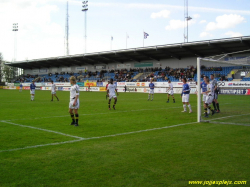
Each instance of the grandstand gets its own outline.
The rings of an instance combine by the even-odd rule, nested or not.
[[[16,62],[17,63],[6,63],[7,65],[24,69],[24,74],[12,81],[19,82],[29,82],[34,79],[38,82],[46,82],[52,80],[55,82],[67,82],[69,77],[73,75],[77,77],[78,81],[91,81],[95,82],[100,81],[105,81],[111,78],[115,79],[118,82],[142,82],[147,81],[151,78],[155,78],[156,81],[163,82],[170,80],[177,83],[181,77],[186,77],[191,80],[195,81],[197,80],[196,67],[197,57],[203,57],[222,54],[238,51],[250,50],[250,39],[249,35],[244,37],[230,38],[215,40],[204,41],[156,46],[123,50],[103,52],[59,57]],[[237,71],[244,68],[241,66],[233,66],[235,67],[225,65],[220,68],[222,69],[215,68],[210,64],[206,64],[203,70],[202,68],[201,74],[206,76],[212,73],[216,75],[216,79],[219,80],[231,81],[232,77],[230,72],[233,70]],[[238,58],[249,56],[249,52],[245,52],[237,55],[234,55]],[[248,81],[250,76],[248,73],[245,77],[240,77],[236,80]],[[223,60],[227,60],[226,55]],[[231,54],[230,58],[234,56]],[[189,68],[193,67],[191,71]]]

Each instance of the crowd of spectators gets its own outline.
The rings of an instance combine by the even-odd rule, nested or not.
[[[206,71],[222,71],[222,67],[207,67],[203,65],[201,66],[201,70]]]
[[[192,66],[190,66],[186,68],[178,68],[174,69],[167,66],[165,69],[159,68],[154,69],[149,69],[147,70],[152,72],[148,74],[146,74],[148,75],[141,79],[139,81],[143,82],[148,81],[153,78],[155,79],[159,79],[163,80],[168,81],[170,76],[180,81],[181,81],[182,78],[187,78],[188,81],[193,81],[194,79],[194,77],[197,71],[197,69]],[[157,72],[159,73],[154,73]]]
[[[132,81],[132,77],[134,74],[134,72],[132,71],[128,71],[127,69],[124,69],[120,70],[116,70],[115,73],[115,80],[116,78],[117,82],[121,82],[124,81],[128,82]]]
[[[22,75],[17,78],[16,79],[14,82],[24,82],[32,80],[37,77],[39,76],[37,75],[32,75],[28,74],[26,75]]]
[[[70,72],[57,72],[53,74],[48,72],[48,76],[44,76],[32,75],[29,74],[18,77],[14,82],[29,82],[33,80],[37,82],[51,82],[52,78],[56,78],[55,82],[69,82],[69,76],[75,76],[78,82],[81,82],[89,78],[96,78],[97,82],[101,82],[105,81],[110,78],[110,73],[118,83],[123,81],[130,82],[135,81],[133,79],[135,72],[142,73],[144,77],[137,80],[136,81],[145,82],[150,81],[151,78],[163,80],[167,81],[171,78],[179,81],[183,78],[187,78],[188,81],[194,81],[194,77],[197,72],[196,68],[192,66],[188,66],[187,68],[172,68],[168,66],[163,69],[161,67],[151,68],[137,68],[109,70],[101,70],[100,72],[96,71],[79,71],[78,73]],[[226,75],[221,75],[220,73],[215,71],[222,71],[222,67],[208,67],[204,66],[201,67],[202,71],[212,71],[216,78],[222,81],[227,81]],[[204,73],[201,77],[205,77]]]

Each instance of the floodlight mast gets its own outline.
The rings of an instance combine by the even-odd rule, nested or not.
[[[84,1],[82,2],[83,4],[82,8],[83,7],[82,11],[85,13],[85,32],[84,36],[85,40],[85,45],[84,54],[86,54],[87,50],[87,17],[88,5],[88,1]]]
[[[13,23],[13,27],[12,30],[14,33],[14,53],[13,62],[15,62],[17,57],[17,37],[18,27],[18,23]]]
[[[14,33],[14,54],[13,61],[14,63],[17,59],[17,33],[19,30],[18,23],[13,23],[13,27],[12,30]],[[18,75],[17,76],[21,75],[22,71],[20,68],[14,68],[14,72],[15,72],[14,76]]]
[[[66,22],[65,35],[65,39],[66,45],[65,43],[66,47],[65,45],[66,53],[65,53],[67,57],[69,54],[69,19],[68,6],[68,2],[67,0],[66,13]]]
[[[189,16],[188,11],[188,0],[184,0],[184,43],[187,42],[188,42],[189,28],[188,30],[189,25],[188,22],[192,20],[192,17]]]

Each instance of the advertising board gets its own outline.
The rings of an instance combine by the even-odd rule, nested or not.
[[[250,89],[220,89],[220,90],[219,94],[234,95],[250,95]]]

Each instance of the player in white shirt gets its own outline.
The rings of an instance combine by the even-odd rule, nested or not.
[[[168,99],[167,103],[169,103],[169,99],[170,95],[172,96],[174,104],[175,102],[174,94],[173,85],[169,79],[168,84],[169,82],[169,87],[166,92],[168,93]]]
[[[114,98],[114,103],[113,108],[115,111],[115,106],[117,102],[117,98],[116,94],[118,95],[117,89],[115,84],[113,83],[113,79],[111,79],[107,89],[107,94],[109,98],[108,107],[109,105],[109,110],[111,110],[110,106],[112,98]]]
[[[79,126],[78,125],[78,121],[79,117],[78,111],[80,104],[79,98],[80,92],[79,86],[76,83],[76,79],[73,75],[72,77],[70,77],[71,88],[70,89],[70,97],[69,108],[69,112],[71,116],[72,121],[71,125]]]
[[[204,108],[205,112],[205,117],[208,117],[208,109],[212,111],[212,115],[214,115],[215,112],[210,106],[212,103],[214,99],[214,86],[213,84],[209,82],[209,78],[207,78],[206,77],[205,82],[207,85],[207,91],[202,93],[207,96],[206,97]]]
[[[52,83],[51,88],[52,100],[50,101],[53,101],[53,97],[55,96],[59,102],[59,99],[56,94],[56,86],[53,81],[51,81],[51,85]]]

